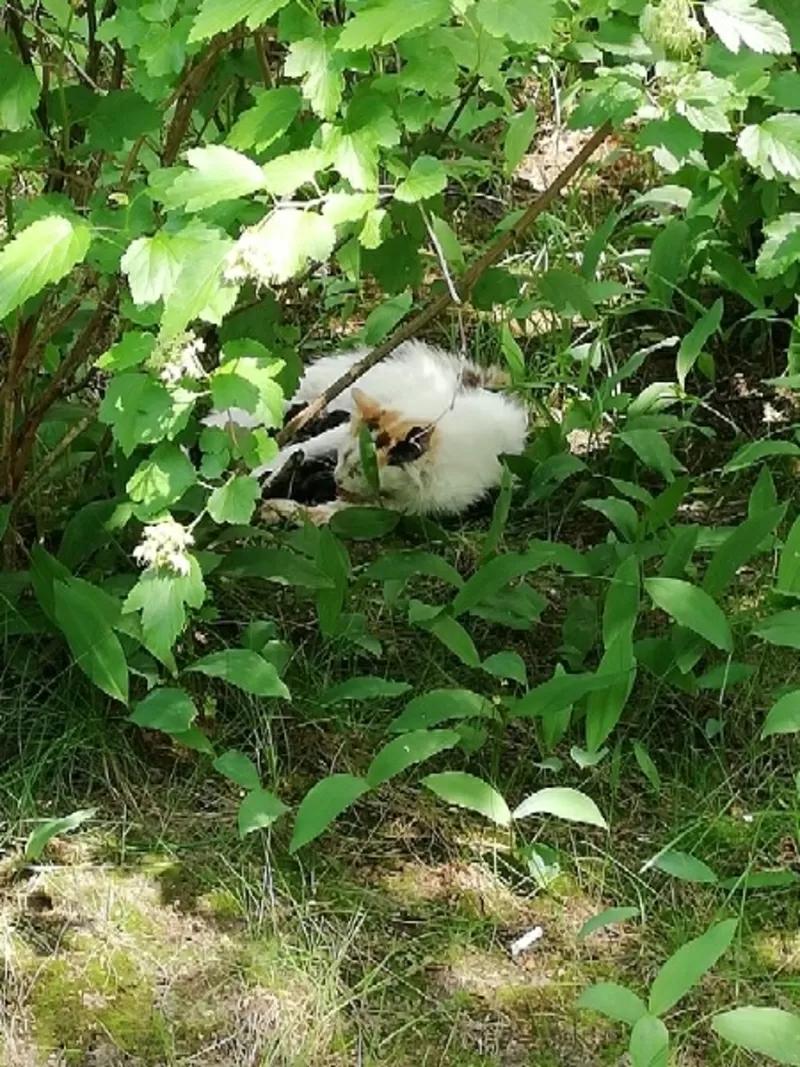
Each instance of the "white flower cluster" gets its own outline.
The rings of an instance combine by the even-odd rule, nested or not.
[[[705,31],[695,15],[692,0],[660,0],[660,2],[647,4],[640,18],[640,27],[642,34],[649,44],[661,47],[667,57],[679,59],[688,57],[702,45],[705,39]]]
[[[204,378],[206,374],[199,357],[206,349],[205,342],[189,331],[164,344],[158,342],[148,362],[158,372],[161,379],[166,385],[175,385],[185,378],[196,380]]]
[[[266,231],[266,224],[272,216],[268,216],[255,226],[244,229],[228,256],[223,275],[225,282],[232,284],[240,284],[251,279],[260,287],[268,285],[273,281],[275,274],[272,251],[272,240]]]
[[[187,577],[190,572],[190,559],[187,550],[195,541],[190,531],[172,519],[168,519],[145,526],[142,543],[134,549],[133,557],[141,567],[170,571],[179,577]]]

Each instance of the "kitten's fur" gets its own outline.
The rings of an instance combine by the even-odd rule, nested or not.
[[[288,461],[298,464],[297,451],[314,464],[326,456],[336,457],[334,477],[341,498],[351,502],[368,500],[371,491],[362,469],[358,436],[363,424],[370,429],[378,462],[382,502],[387,506],[408,513],[445,515],[462,512],[499,484],[502,469],[499,457],[504,453],[519,453],[524,449],[527,425],[526,411],[515,399],[488,390],[503,375],[495,368],[487,370],[422,342],[409,341],[363,375],[355,387],[345,390],[325,409],[331,424],[337,411],[347,418],[315,436],[284,448],[267,467],[255,472],[257,476],[267,475],[266,492],[269,496],[271,483],[279,481]],[[317,360],[309,365],[289,408],[299,408],[313,400],[368,352],[363,348]],[[290,513],[292,508],[272,500],[270,509]],[[340,498],[336,507],[346,506]]]

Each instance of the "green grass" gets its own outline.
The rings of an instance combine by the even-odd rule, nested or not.
[[[667,845],[694,854],[726,879],[750,869],[796,868],[800,816],[793,742],[756,740],[771,691],[795,676],[794,656],[773,651],[760,659],[756,676],[724,697],[687,698],[642,679],[618,733],[621,754],[583,772],[570,760],[569,745],[581,740],[579,726],[557,752],[566,765],[557,782],[586,789],[609,818],[611,834],[544,820],[528,828],[533,840],[557,849],[559,873],[544,886],[509,853],[506,838],[465,813],[449,810],[419,786],[417,774],[371,795],[296,859],[287,857],[288,826],[240,842],[234,825],[239,792],[195,756],[127,725],[75,672],[64,671],[60,650],[46,647],[25,653],[10,647],[4,670],[0,782],[7,854],[0,893],[7,985],[3,1056],[9,1066],[42,1063],[57,1053],[66,1064],[216,1065],[505,1065],[616,1066],[626,1046],[624,1028],[575,1009],[576,996],[593,980],[621,981],[643,995],[665,957],[720,917],[741,919],[735,946],[669,1019],[678,1064],[688,1067],[760,1062],[717,1045],[707,1023],[712,1012],[739,1002],[800,1007],[800,903],[795,889],[747,892],[681,882],[643,866]],[[273,594],[269,609],[295,649],[286,676],[295,700],[279,709],[215,685],[215,744],[240,746],[257,760],[266,785],[294,804],[312,783],[331,771],[363,772],[400,702],[319,709],[318,692],[357,671],[410,680],[416,690],[463,683],[490,693],[494,685],[389,613],[379,596],[365,590],[354,606],[365,612],[385,647],[381,661],[317,637],[310,615],[288,594]],[[497,759],[492,744],[464,765],[495,782],[512,801],[553,780],[543,769],[532,729],[516,727],[505,738]],[[40,865],[23,872],[13,858],[36,819],[90,806],[99,808],[94,822],[52,844]],[[562,588],[532,634],[510,634],[536,680],[551,673],[566,596]],[[205,628],[207,640],[231,639],[240,625],[264,615],[264,591],[241,588],[221,608],[222,623]],[[585,920],[609,905],[637,904],[645,917],[577,941]],[[509,646],[509,634],[480,621],[472,633],[483,654]],[[658,794],[641,773],[629,743],[643,742],[662,776]],[[453,534],[448,550],[463,567],[476,555],[476,535],[467,529]],[[535,924],[544,927],[544,939],[516,961],[507,953],[511,940]],[[704,727],[711,716],[724,721],[723,733],[708,741]],[[751,610],[747,588],[733,593]]]

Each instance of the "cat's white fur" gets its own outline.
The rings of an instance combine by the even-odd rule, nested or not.
[[[435,427],[429,450],[413,462],[398,466],[388,465],[381,468],[380,479],[386,505],[407,513],[442,514],[461,512],[499,484],[502,472],[500,454],[519,454],[525,446],[527,423],[525,408],[515,399],[482,387],[465,387],[463,380],[486,380],[486,372],[458,357],[422,342],[409,341],[368,371],[357,381],[357,388],[380,405],[416,425]],[[326,431],[314,438],[283,448],[269,465],[254,473],[274,477],[293,453],[300,449],[308,456],[337,451],[336,482],[349,496],[368,496],[368,486],[362,471],[358,438],[351,421]],[[288,406],[308,403],[316,398],[369,351],[365,347],[323,358],[311,362]],[[354,416],[357,408],[352,389],[347,389],[332,401],[327,410],[342,410]],[[246,425],[253,416],[240,420],[239,413],[226,412],[211,416],[219,426],[229,419]]]

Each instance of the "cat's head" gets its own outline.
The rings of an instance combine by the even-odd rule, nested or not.
[[[352,391],[355,408],[348,439],[340,449],[335,476],[337,484],[346,495],[366,499],[372,492],[362,467],[359,437],[363,426],[369,430],[373,442],[378,468],[381,492],[391,501],[401,504],[412,503],[425,479],[436,444],[436,427],[429,421],[416,421],[384,407],[355,387]]]

